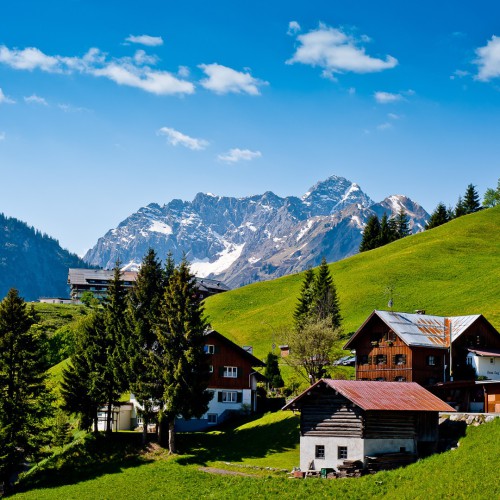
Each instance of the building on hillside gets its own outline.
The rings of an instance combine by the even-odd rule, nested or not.
[[[500,352],[500,333],[481,315],[446,317],[426,315],[423,311],[413,314],[375,310],[367,319],[346,344],[343,349],[356,350],[356,380],[416,382],[435,392],[431,387],[440,387],[439,393],[462,411],[470,411],[470,403],[482,403],[483,412],[489,407],[488,400],[500,399],[500,393],[496,394],[496,384],[486,384],[474,379],[481,375],[485,364],[484,358],[494,368],[486,375],[488,379],[500,381],[498,370],[497,352]],[[453,384],[458,381],[469,381],[470,390],[466,386]],[[480,405],[472,405],[477,409]]]
[[[321,379],[285,406],[283,410],[300,410],[300,467],[302,471],[329,469],[338,470],[344,466],[345,461],[351,462],[361,461],[365,466],[370,457],[388,454],[394,454],[424,456],[436,451],[438,439],[438,411],[454,412],[454,409],[416,383],[403,383]]]
[[[113,405],[112,410],[112,431],[130,430],[132,425],[132,415],[134,411],[133,403],[129,402]],[[108,407],[106,406],[99,409],[97,417],[98,417],[98,431],[106,431]]]
[[[83,292],[91,292],[97,299],[101,300],[106,297],[110,282],[113,277],[113,270],[87,269],[82,269],[70,268],[68,274],[68,283],[70,286],[70,295],[72,303],[80,303]],[[209,296],[231,290],[221,281],[204,278],[196,278],[196,284],[200,299],[203,300]],[[133,287],[137,278],[137,271],[122,271],[121,275],[125,289],[129,289]]]
[[[72,300],[68,298],[52,297],[40,297],[38,301],[41,303],[56,304],[72,304]]]
[[[199,419],[189,419],[177,418],[175,426],[177,431],[198,431],[207,429],[221,423],[234,415],[243,412],[254,412],[257,408],[257,382],[265,378],[254,369],[258,367],[264,367],[265,363],[253,356],[251,347],[240,347],[215,330],[208,330],[205,334],[205,351],[210,360],[210,377],[208,385],[208,390],[213,393],[213,397],[209,404],[206,414]],[[131,394],[131,401],[138,410],[140,410],[140,405]],[[139,411],[134,414],[138,425],[142,424]]]

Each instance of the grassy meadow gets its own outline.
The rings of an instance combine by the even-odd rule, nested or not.
[[[117,433],[111,441],[88,436],[56,459],[48,462],[42,476],[34,474],[24,485],[26,491],[13,495],[13,499],[59,500],[80,499],[151,499],[160,498],[191,499],[196,498],[219,499],[246,498],[263,499],[276,497],[298,499],[310,497],[360,499],[364,498],[419,499],[462,498],[487,499],[498,498],[500,491],[498,479],[498,443],[500,439],[500,419],[477,427],[470,427],[457,449],[427,458],[405,468],[353,479],[327,480],[318,479],[292,480],[283,469],[289,470],[299,462],[298,433],[298,417],[288,412],[277,412],[243,424],[204,434],[200,433],[179,435],[180,455],[169,456],[163,451],[153,446],[141,451],[138,433]]]
[[[500,206],[456,219],[437,228],[402,239],[380,248],[330,264],[330,269],[338,291],[346,334],[356,331],[374,309],[386,309],[389,298],[388,287],[393,289],[394,310],[412,312],[417,309],[425,309],[428,314],[451,315],[483,314],[496,328],[500,330]],[[303,278],[301,273],[271,281],[254,284],[206,299],[206,311],[213,327],[240,345],[253,345],[255,354],[262,358],[270,351],[273,343],[280,345],[280,328],[290,323]]]

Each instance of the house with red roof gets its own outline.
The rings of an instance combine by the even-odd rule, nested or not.
[[[339,470],[347,462],[352,463],[358,461],[365,464],[369,457],[391,454],[411,455],[415,457],[429,454],[436,450],[438,439],[438,412],[452,412],[456,410],[416,383],[383,382],[321,379],[285,406],[283,410],[300,411],[300,467],[302,471],[329,469]]]

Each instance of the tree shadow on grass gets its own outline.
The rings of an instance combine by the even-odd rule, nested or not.
[[[143,465],[151,461],[141,456],[140,452],[142,448],[141,435],[137,433],[115,433],[107,437],[100,435],[87,435],[81,442],[69,447],[59,455],[50,458],[19,482],[12,493],[16,493],[39,488],[52,488],[67,485],[74,484],[96,478],[103,475],[119,473],[126,469]]]
[[[281,421],[238,430],[237,424],[220,428],[218,432],[202,433],[192,433],[180,434],[178,440],[178,452],[186,455],[177,459],[177,463],[184,465],[192,464],[205,465],[209,462],[220,461],[238,462],[248,458],[262,458],[271,453],[279,453],[295,449],[299,440],[299,418],[288,418]]]

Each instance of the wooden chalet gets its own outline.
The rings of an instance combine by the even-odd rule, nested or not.
[[[454,412],[454,409],[416,383],[403,383],[322,379],[285,406],[283,410],[300,410],[300,467],[302,471],[329,469],[338,470],[345,466],[344,462],[360,462],[364,465],[378,456],[389,454],[398,454],[402,456],[426,455],[436,450],[438,439],[438,411]]]

